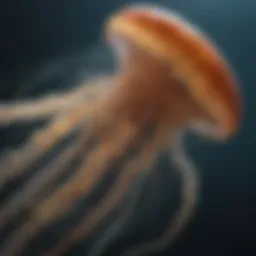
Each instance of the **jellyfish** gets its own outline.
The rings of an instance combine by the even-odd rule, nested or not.
[[[145,255],[151,252],[164,250],[182,232],[193,215],[197,204],[199,177],[189,158],[185,153],[182,144],[182,135],[189,129],[211,140],[226,141],[238,132],[241,121],[241,101],[235,76],[223,55],[209,38],[196,27],[177,14],[159,7],[141,6],[132,6],[121,9],[110,16],[105,25],[105,37],[116,55],[117,67],[116,73],[97,77],[68,93],[52,95],[39,99],[22,102],[4,103],[0,104],[0,122],[4,124],[39,119],[51,119],[46,126],[32,134],[29,140],[21,147],[13,151],[7,152],[0,158],[0,188],[26,173],[28,167],[34,164],[39,158],[72,132],[77,130],[77,136],[52,162],[31,178],[19,194],[14,196],[10,195],[1,203],[0,214],[0,230],[17,214],[26,211],[27,215],[19,228],[8,236],[1,250],[1,255],[20,255],[27,244],[40,230],[71,212],[73,207],[84,197],[91,195],[103,176],[108,176],[112,169],[117,170],[114,184],[95,205],[90,205],[79,224],[70,230],[52,250],[46,252],[45,255],[62,255],[76,243],[85,238],[117,207],[131,188],[133,182],[141,172],[152,175],[152,168],[157,160],[157,155],[168,148],[170,159],[174,164],[182,180],[182,204],[163,235],[156,240],[128,250],[124,255]],[[79,159],[79,164],[70,177],[54,189],[52,183]]]

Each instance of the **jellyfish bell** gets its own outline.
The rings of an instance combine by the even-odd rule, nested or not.
[[[205,34],[178,15],[159,8],[143,7],[126,8],[113,15],[106,24],[106,35],[115,50],[124,70],[131,70],[133,66],[147,76],[147,86],[142,87],[142,83],[136,83],[137,88],[144,89],[145,96],[148,91],[153,90],[152,97],[159,98],[158,102],[148,98],[144,105],[156,107],[163,104],[157,111],[169,116],[171,125],[175,124],[178,131],[182,129],[191,129],[202,136],[220,141],[226,140],[234,135],[238,131],[241,121],[241,97],[238,90],[238,82],[227,61],[224,56],[211,40]],[[144,255],[148,252],[163,250],[182,231],[195,210],[197,204],[199,180],[197,172],[193,167],[177,141],[176,133],[170,132],[172,158],[182,179],[182,203],[178,212],[166,234],[157,241],[140,246],[134,250],[129,251],[127,255]],[[154,70],[157,65],[152,68],[152,63],[166,63],[159,68]],[[153,74],[156,78],[155,82],[151,83]],[[170,111],[164,111],[169,107]]]
[[[238,89],[237,80],[229,65],[221,52],[208,37],[196,27],[192,25],[177,14],[173,12],[169,12],[161,8],[145,7],[136,7],[126,8],[113,15],[109,20],[106,27],[106,31],[107,37],[116,48],[117,52],[125,60],[130,53],[131,46],[135,46],[160,59],[167,61],[170,65],[170,71],[174,79],[182,80],[182,84],[190,97],[198,104],[201,114],[192,118],[189,126],[196,132],[213,139],[224,140],[230,137],[238,131],[241,120],[241,98]]]

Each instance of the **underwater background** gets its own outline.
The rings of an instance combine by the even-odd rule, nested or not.
[[[239,134],[229,142],[223,144],[205,141],[191,134],[187,136],[185,145],[200,173],[202,186],[199,206],[194,219],[179,239],[164,255],[184,256],[189,255],[256,255],[256,132],[256,88],[255,84],[256,70],[256,0],[159,0],[145,2],[152,3],[175,10],[207,32],[220,47],[231,64],[239,80],[244,102],[244,120]],[[136,1],[112,0],[71,0],[29,0],[25,1],[11,0],[1,0],[0,5],[0,24],[1,28],[0,39],[0,80],[0,100],[24,99],[68,89],[82,79],[113,69],[113,59],[110,51],[103,41],[101,32],[104,21],[113,11],[125,4],[136,3]],[[172,211],[175,188],[175,178],[171,177],[167,160],[163,157],[159,162],[159,169],[162,187],[158,189],[152,207],[147,195],[150,191],[150,180],[145,180],[145,187],[138,200],[144,201],[145,205],[133,219],[133,235],[129,235],[129,228],[122,227],[124,234],[116,230],[114,241],[107,251],[106,255],[119,255],[119,251],[127,244],[145,239],[148,234],[164,227],[164,221]],[[0,128],[0,148],[14,147],[24,141],[35,127],[30,124]],[[149,211],[148,224],[136,225],[142,221]],[[76,251],[82,254],[82,247]]]

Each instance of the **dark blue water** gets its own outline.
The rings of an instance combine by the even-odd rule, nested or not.
[[[216,41],[232,64],[240,82],[245,104],[243,126],[237,137],[227,144],[218,144],[206,142],[194,136],[188,136],[186,144],[200,172],[202,179],[202,193],[196,218],[175,246],[166,255],[250,255],[256,255],[256,237],[254,232],[256,227],[256,166],[255,162],[256,156],[256,92],[255,81],[256,67],[255,63],[256,57],[256,2],[252,0],[170,0],[168,1],[151,1],[176,10],[208,32]],[[100,32],[102,23],[111,12],[122,4],[130,3],[130,1],[115,0],[109,1],[94,0],[90,1],[73,0],[5,1],[0,2],[1,22],[1,33],[0,40],[2,45],[0,49],[1,77],[0,95],[3,100],[41,95],[54,90],[60,90],[71,87],[75,80],[80,78],[78,70],[88,70],[81,73],[86,76],[87,71],[90,76],[99,70],[107,70],[112,68],[112,61],[111,56],[106,48],[96,43],[101,40]],[[19,128],[18,132],[16,127],[2,129],[0,138],[1,146],[18,144],[29,134],[31,127],[27,125]],[[160,190],[159,198],[168,198],[172,192],[172,186],[165,185],[166,191]],[[163,183],[169,176],[168,167],[165,163],[159,176]],[[111,255],[126,242],[126,238],[112,247]],[[81,57],[82,53],[88,56],[86,60]],[[156,223],[162,219],[158,216]],[[138,239],[143,235],[139,232]],[[157,225],[152,222],[151,226]]]

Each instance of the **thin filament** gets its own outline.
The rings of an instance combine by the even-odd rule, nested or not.
[[[44,154],[52,148],[63,138],[69,134],[72,130],[76,128],[78,124],[85,120],[88,115],[92,113],[97,107],[97,103],[92,104],[85,107],[81,107],[55,119],[47,126],[32,134],[28,142],[22,147],[14,151],[3,155],[0,159],[0,188],[8,181],[19,176],[30,166],[39,159]]]
[[[80,138],[79,138],[69,144],[68,148],[64,149],[56,159],[40,171],[40,173],[31,179],[27,185],[15,196],[11,197],[4,205],[3,209],[0,210],[0,230],[4,224],[5,225],[12,216],[19,213],[20,211],[28,208],[35,207],[42,200],[44,195],[49,191],[61,174],[66,170],[79,154],[81,150]],[[89,135],[89,132],[87,138],[88,139],[84,138],[82,148],[83,146],[83,154],[86,154],[88,150],[90,150],[91,142],[94,137]]]
[[[106,78],[100,78],[87,84],[87,83],[77,88],[70,92],[61,94],[51,95],[35,100],[29,100],[17,102],[5,103],[0,103],[0,124],[10,124],[14,122],[22,122],[31,120],[46,119],[52,116],[60,114],[71,110],[80,106],[86,107],[89,104],[96,99],[98,99],[108,92],[113,84],[107,76]]]
[[[136,159],[135,161],[131,162],[124,168],[116,181],[115,185],[111,189],[107,196],[103,199],[99,205],[92,209],[89,213],[76,229],[72,231],[66,236],[65,240],[58,245],[55,250],[46,253],[46,255],[53,256],[61,255],[67,251],[73,245],[80,240],[88,236],[91,231],[98,226],[101,221],[117,206],[128,191],[132,182],[135,178],[137,174],[143,170],[146,170],[152,168],[156,155],[155,156],[156,150],[159,145],[159,136],[163,135],[162,130],[159,129],[160,133],[161,134],[157,133],[157,136],[150,140],[152,143],[145,144],[142,151]]]
[[[115,140],[111,139],[102,145],[100,143],[100,149],[95,153],[91,151],[92,157],[88,157],[89,161],[80,168],[70,180],[65,183],[52,194],[50,194],[48,198],[41,202],[31,214],[29,220],[17,231],[8,240],[4,246],[5,250],[3,251],[6,255],[10,255],[13,253],[14,247],[16,252],[21,252],[27,240],[37,233],[39,229],[50,222],[55,220],[64,214],[83,196],[87,194],[96,186],[98,181],[100,180],[105,169],[105,165],[109,159],[118,158],[118,154],[124,154],[126,147],[123,145],[127,145],[132,142],[135,135],[134,127],[126,124],[125,127],[116,129],[121,132],[115,136]],[[22,238],[23,243],[20,242],[19,238]]]
[[[198,192],[199,187],[198,182],[198,176],[197,171],[188,158],[184,152],[184,151],[178,138],[176,143],[172,143],[170,159],[174,164],[178,173],[182,180],[182,203],[180,208],[171,221],[168,228],[162,236],[155,241],[151,241],[132,249],[127,251],[122,255],[127,256],[138,256],[145,255],[156,252],[161,252],[165,250],[180,234],[184,229],[193,215],[197,206]]]

